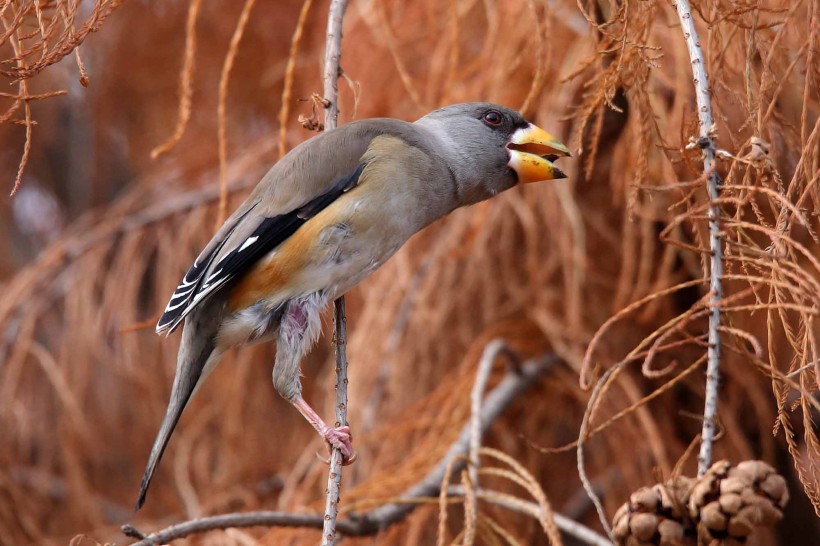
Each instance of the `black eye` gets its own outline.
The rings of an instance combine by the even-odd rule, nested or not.
[[[497,111],[493,110],[489,110],[484,114],[483,119],[486,123],[490,125],[497,126],[501,124],[502,118],[501,114]]]

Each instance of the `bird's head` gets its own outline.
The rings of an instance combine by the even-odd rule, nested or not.
[[[567,176],[553,163],[559,158],[571,155],[567,147],[547,132],[524,119],[519,112],[506,107],[490,103],[464,103],[447,106],[434,111],[418,120],[416,124],[426,128],[435,135],[437,143],[436,151],[447,161],[456,179],[460,195],[464,201],[462,205],[486,199],[517,184],[565,178]]]

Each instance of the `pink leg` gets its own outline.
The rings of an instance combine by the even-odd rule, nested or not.
[[[352,447],[352,437],[348,426],[333,428],[329,427],[304,399],[300,395],[292,401],[293,404],[305,418],[316,430],[323,439],[327,442],[330,447],[335,447],[341,450],[343,458],[343,464],[348,465],[355,461],[355,456]]]

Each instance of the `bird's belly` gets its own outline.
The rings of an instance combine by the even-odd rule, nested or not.
[[[280,314],[284,304],[289,300],[315,293],[322,293],[326,302],[342,295],[357,285],[385,262],[402,245],[363,245],[351,238],[324,250],[324,259],[312,261],[301,269],[286,286],[264,296],[252,304],[240,309],[235,309],[229,320],[226,321],[219,335],[220,343],[231,346],[268,340],[276,336]]]
[[[401,233],[387,233],[383,230],[370,229],[363,233],[355,231],[355,226],[351,226],[351,233],[327,245],[324,250],[322,258],[303,270],[298,283],[306,292],[323,291],[331,299],[338,297],[357,285],[382,265],[406,242],[407,238]]]
[[[414,200],[399,198],[391,193],[389,198],[363,198],[351,195],[317,234],[308,254],[310,258],[295,279],[302,293],[324,290],[331,298],[340,296],[363,280],[383,264],[415,233],[422,227],[414,219],[412,212],[406,209],[407,203]]]

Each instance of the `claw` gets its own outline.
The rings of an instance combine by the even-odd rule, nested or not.
[[[317,452],[315,452],[315,455],[318,460],[323,463],[329,466],[331,461],[330,458],[325,458],[320,454]]]
[[[354,463],[358,458],[358,452],[353,452],[352,456],[348,458],[343,455],[342,464],[344,466],[348,466]],[[331,459],[323,457],[322,455],[315,451],[315,455],[318,460],[328,466],[331,464]]]

